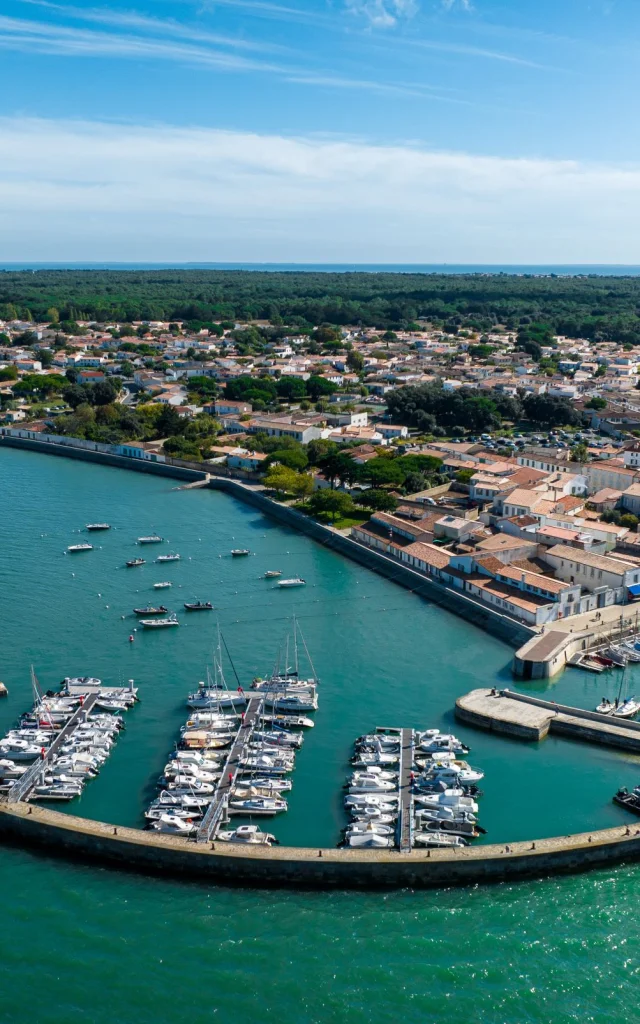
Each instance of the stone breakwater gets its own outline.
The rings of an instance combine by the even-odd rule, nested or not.
[[[510,881],[585,870],[640,859],[640,828],[622,827],[582,834],[509,844],[470,847],[459,850],[437,850],[402,853],[389,850],[332,849],[236,846],[216,842],[204,845],[174,837],[88,820],[39,807],[20,803],[12,805],[0,804],[0,838],[9,843],[43,849],[47,854],[106,864],[122,869],[187,878],[201,878],[223,884],[309,888],[364,889],[423,888]]]

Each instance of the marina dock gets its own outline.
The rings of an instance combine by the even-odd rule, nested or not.
[[[207,842],[213,837],[226,815],[230,795],[236,783],[241,761],[247,752],[255,728],[263,708],[265,694],[261,692],[250,696],[244,716],[244,721],[240,725],[227,757],[213,796],[208,806],[196,836],[198,842]]]
[[[68,741],[79,725],[87,721],[99,697],[99,690],[96,689],[88,695],[82,704],[60,731],[52,743],[45,751],[42,757],[33,763],[25,773],[11,789],[8,795],[8,803],[14,803],[20,801],[28,800],[29,795],[48,766],[55,761],[62,746]]]
[[[507,690],[476,689],[456,700],[455,711],[456,717],[467,724],[528,741],[541,742],[550,732],[570,738],[640,753],[640,722],[620,719],[574,707],[563,705]]]
[[[398,845],[400,852],[410,852],[412,845],[412,774],[414,750],[414,730],[405,728],[400,731],[401,743],[399,786]]]

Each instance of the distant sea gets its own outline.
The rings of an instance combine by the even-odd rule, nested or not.
[[[578,265],[540,265],[500,264],[494,265],[464,264],[367,264],[345,263],[338,264],[276,263],[189,263],[65,262],[34,262],[0,263],[0,271],[49,270],[114,270],[127,271],[176,269],[181,270],[227,270],[273,272],[356,273],[481,274],[583,276],[587,275],[610,276],[640,276],[640,265]]]

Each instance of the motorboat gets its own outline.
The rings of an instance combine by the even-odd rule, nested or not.
[[[615,709],[611,712],[611,718],[632,719],[640,710],[640,702],[636,701],[634,697],[629,697],[613,708]]]
[[[367,834],[371,832],[381,835],[392,836],[394,833],[393,825],[381,823],[373,820],[368,822],[352,822],[344,831],[346,835],[361,834]]]
[[[273,732],[265,731],[257,731],[253,733],[253,739],[263,742],[264,744],[282,748],[292,748],[299,749],[302,745],[304,741],[303,734],[281,730]]]
[[[85,529],[90,532],[95,531],[103,531],[108,530],[112,527],[107,523],[92,523],[85,525]]]
[[[171,762],[164,768],[164,774],[161,778],[160,783],[161,787],[171,782],[189,784],[192,780],[205,783],[217,783],[221,776],[220,771],[202,769],[198,766],[192,765],[187,763],[183,764],[178,764]]]
[[[267,693],[265,696],[265,704],[274,710],[279,712],[300,711],[312,711],[317,710],[318,704],[318,699],[315,694],[306,696],[299,694],[272,695]]]
[[[179,626],[179,621],[174,617],[161,619],[141,619],[140,622],[145,629],[159,629]]]
[[[367,848],[391,848],[394,844],[393,838],[373,832],[366,832],[364,833],[356,833],[348,835],[345,840],[345,845],[350,847]]]
[[[0,758],[16,761],[32,761],[42,756],[43,750],[43,746],[23,739],[8,740],[0,741]]]
[[[355,745],[357,750],[380,753],[397,753],[399,757],[400,747],[400,737],[378,733],[360,736]]]
[[[465,747],[459,739],[453,735],[447,734],[442,734],[437,730],[419,734],[418,739],[418,745],[421,750],[429,753],[452,752],[465,755],[469,753],[469,748]]]
[[[397,782],[398,776],[396,772],[389,771],[384,769],[379,766],[369,766],[365,771],[355,771],[352,775],[352,780],[354,781],[359,778],[369,777],[391,782]]]
[[[630,793],[626,787],[621,787],[613,797],[613,802],[637,815],[640,815],[640,786],[636,786]]]
[[[213,610],[213,606],[211,602],[195,602],[191,603],[185,602],[183,607],[188,611],[198,611]]]
[[[203,711],[192,714],[187,721],[182,731],[198,727],[209,726],[213,728],[219,726],[225,728],[237,728],[241,720],[239,715],[226,715],[208,711]]]
[[[300,715],[274,714],[261,716],[264,723],[269,724],[275,729],[281,729],[285,730],[293,728],[313,728],[315,724],[311,718]]]
[[[184,733],[182,737],[182,742],[185,749],[190,750],[217,750],[222,749],[230,745],[232,738],[231,736],[217,737],[202,730],[195,730]]]
[[[134,608],[133,610],[134,614],[138,616],[167,614],[168,608],[162,605],[157,607],[151,606],[140,608]]]
[[[156,563],[172,562],[177,561],[181,559],[180,555],[176,553],[168,553],[170,554],[160,555],[155,559]]]
[[[454,786],[459,784],[468,785],[472,785],[479,781],[484,777],[484,773],[471,769],[457,768],[453,766],[440,766],[428,770],[414,780],[419,787],[423,783],[427,784],[432,781],[437,782],[444,782]]]
[[[352,759],[352,764],[356,767],[370,768],[371,767],[388,767],[397,766],[399,761],[399,754],[390,753],[360,752]]]
[[[439,821],[435,820],[426,820],[422,819],[420,822],[420,829],[414,831],[414,838],[417,831],[421,833],[453,835],[468,839],[466,840],[477,838],[480,833],[476,826],[472,822],[457,821],[453,821],[445,819]]]
[[[306,581],[301,578],[289,578],[291,579],[278,580],[277,586],[281,588],[287,588],[298,587],[306,585]]]
[[[452,789],[439,793],[433,793],[414,796],[414,803],[418,806],[438,809],[444,806],[467,811],[473,814],[477,814],[478,810],[478,804],[470,797],[464,795],[461,789]]]
[[[373,821],[379,824],[392,825],[396,823],[397,819],[397,814],[387,813],[382,813],[375,808],[365,807],[356,813],[352,813],[352,823],[364,823]]]
[[[387,794],[362,793],[360,794],[347,794],[344,799],[345,806],[348,808],[366,808],[364,807],[376,808],[383,813],[397,813],[398,801],[397,793]]]
[[[253,845],[265,845],[269,846],[278,842],[276,838],[271,834],[263,832],[255,825],[243,825],[231,830],[219,831],[216,835],[216,841],[236,843],[243,843]]]
[[[222,758],[210,753],[206,754],[200,753],[194,750],[176,750],[172,755],[172,761],[181,764],[190,764],[197,765],[206,770],[206,766],[217,765],[222,763]]]
[[[252,756],[247,756],[240,759],[240,766],[245,769],[249,769],[269,775],[279,775],[289,773],[293,768],[293,762],[279,757],[273,757],[263,754]]]
[[[145,560],[141,558],[137,558],[135,559],[129,560],[125,563],[127,567],[134,567],[139,566],[145,564]]]
[[[13,761],[2,757],[0,760],[0,779],[17,779],[28,770],[27,766],[19,765]]]
[[[249,549],[232,549],[231,552],[232,557],[240,557],[247,556],[251,553]]]
[[[243,812],[249,814],[258,814],[269,815],[287,811],[288,805],[285,799],[274,797],[250,797],[246,798],[232,797],[229,801],[229,807],[234,810]]]
[[[187,793],[179,793],[165,790],[161,792],[151,806],[164,805],[168,807],[177,807],[194,809],[194,811],[207,807],[211,801],[210,795],[190,791]]]
[[[215,789],[214,785],[210,783],[206,783],[186,776],[179,781],[177,779],[167,784],[166,789],[171,792],[191,794],[195,793],[199,795],[212,795]]]
[[[194,823],[201,820],[202,814],[192,810],[176,806],[171,808],[171,816]],[[157,821],[168,813],[167,805],[158,805],[154,803],[149,807],[145,813],[145,818],[149,821]]]
[[[262,578],[266,579],[279,578],[282,574],[282,570],[269,570],[264,573]]]
[[[249,775],[245,779],[245,774],[241,770],[236,788],[239,789],[244,786],[261,790],[268,790],[269,794],[276,793],[287,792],[292,789],[292,782],[288,779]]]
[[[349,793],[353,794],[364,793],[362,794],[375,793],[391,793],[397,791],[397,784],[393,781],[384,779],[374,776],[356,773],[349,784]]]
[[[153,586],[154,589],[166,589],[172,587],[172,583],[169,581],[161,581],[163,582],[154,583]]]
[[[68,546],[66,551],[69,553],[76,553],[80,552],[93,550],[93,545],[86,543],[81,543]]]
[[[52,781],[35,786],[30,799],[49,800],[58,800],[65,801],[73,799],[81,795],[82,791],[82,784],[74,785]]]
[[[613,711],[615,707],[614,702],[605,697],[603,697],[599,705],[594,709],[596,713],[599,713],[605,715],[610,715]]]
[[[189,837],[196,831],[196,827],[191,819],[169,814],[161,814],[157,820],[153,821],[151,827],[156,831],[162,833]]]
[[[91,689],[101,687],[102,683],[101,679],[94,677],[65,677],[61,685],[68,691],[71,687],[78,688],[86,688]]]
[[[416,820],[434,820],[465,821],[476,824],[476,816],[470,812],[452,807],[443,805],[437,808],[420,807],[415,809],[414,813]]]
[[[447,834],[440,832],[414,831],[413,836],[413,843],[431,848],[461,848],[467,846],[467,842],[459,836]]]
[[[156,534],[137,538],[137,543],[142,545],[143,544],[149,544],[162,543],[164,539],[160,536]]]

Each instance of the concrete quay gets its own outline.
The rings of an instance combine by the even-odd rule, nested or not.
[[[456,717],[466,724],[528,741],[540,742],[551,732],[573,739],[618,748],[636,753],[640,752],[640,723],[622,720],[582,709],[562,705],[506,690],[477,689],[457,699],[455,709]]]
[[[502,882],[586,870],[640,859],[640,829],[636,822],[601,831],[509,844],[471,846],[459,849],[412,850],[403,854],[396,850],[330,849],[245,846],[216,841],[206,845],[176,837],[88,820],[33,805],[0,803],[0,838],[10,844],[43,849],[47,856],[58,856],[151,874],[163,874],[186,879],[201,878],[219,884],[334,889],[371,889],[422,888]]]

